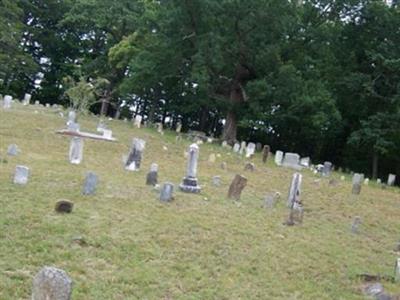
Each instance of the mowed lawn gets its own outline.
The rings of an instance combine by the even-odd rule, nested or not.
[[[329,185],[329,180],[303,170],[302,197],[305,209],[304,224],[287,228],[283,223],[287,217],[286,198],[293,170],[275,167],[272,156],[264,166],[259,153],[252,159],[256,166],[255,172],[242,171],[246,160],[217,145],[206,144],[200,145],[199,180],[203,190],[200,195],[185,194],[178,191],[178,185],[184,175],[186,166],[184,151],[190,144],[189,140],[175,141],[175,133],[166,131],[165,135],[158,134],[155,129],[134,129],[131,123],[113,120],[107,122],[118,142],[114,143],[90,140],[84,140],[84,157],[81,166],[68,163],[69,137],[55,134],[66,122],[55,109],[16,105],[9,111],[0,110],[0,157],[4,160],[0,165],[0,299],[30,299],[33,276],[44,266],[54,266],[65,270],[74,281],[73,299],[344,299],[366,299],[361,290],[363,283],[356,275],[364,273],[393,276],[395,259],[400,255],[393,250],[400,239],[400,193],[398,188],[382,189],[373,183],[362,187],[361,196],[351,196],[351,176],[342,181],[338,178],[343,174],[332,174],[338,185]],[[159,182],[172,181],[175,185],[175,200],[167,205],[158,201],[158,192],[145,184],[146,174],[152,162],[159,164]],[[144,138],[146,142],[141,172],[128,172],[123,169],[122,157],[127,154],[133,137]],[[229,201],[226,196],[230,182],[238,172],[249,179],[240,202]],[[96,196],[81,196],[83,180],[87,171],[93,171],[100,177]],[[20,187],[11,183],[15,167],[20,164],[30,167],[31,173],[28,185]],[[61,215],[54,212],[54,205],[59,198],[74,201],[74,209],[71,214]],[[263,196],[278,190],[282,196],[276,207],[270,210],[262,208]],[[94,132],[99,118],[78,116],[81,130]],[[17,143],[22,153],[14,158],[6,155],[8,144]],[[382,281],[386,291],[393,294],[400,294],[400,284]],[[359,234],[353,234],[350,229],[354,216],[360,216],[362,220]],[[221,175],[222,187],[211,186],[211,177]],[[218,154],[216,163],[208,163],[208,156],[212,153]],[[228,170],[221,170],[220,163],[227,162]],[[85,242],[76,243],[78,237]]]

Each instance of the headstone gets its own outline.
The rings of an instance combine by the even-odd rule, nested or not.
[[[327,161],[325,162],[324,162],[322,171],[322,175],[325,176],[330,176],[332,169],[332,163]]]
[[[227,163],[226,162],[222,162],[220,166],[222,168],[220,169],[227,170]]]
[[[235,153],[239,153],[240,149],[240,144],[239,143],[235,143],[233,147],[233,152]]]
[[[40,105],[40,101],[36,100],[34,104],[37,106]]]
[[[310,167],[310,157],[303,157],[305,158],[301,158],[300,161],[300,165],[307,168]]]
[[[268,145],[264,145],[262,155],[262,159],[263,163],[266,163],[267,162],[270,150],[270,146]]]
[[[24,185],[28,183],[29,175],[29,168],[25,166],[19,165],[17,165],[15,170],[14,181],[13,179],[14,184],[17,184]]]
[[[261,143],[257,142],[259,143],[256,143],[256,151],[259,152],[261,151],[263,147]]]
[[[17,156],[20,152],[20,150],[16,144],[11,144],[10,146],[9,144],[7,151],[7,155],[12,156]]]
[[[3,99],[3,108],[5,109],[9,109],[11,108],[12,100],[13,99],[12,96],[8,95],[5,95]]]
[[[384,292],[384,289],[381,283],[375,282],[377,283],[372,283],[367,285],[364,290],[364,293],[369,296],[376,297]]]
[[[351,226],[351,232],[355,234],[358,234],[359,232],[359,228],[361,224],[361,218],[358,216],[356,216],[353,221],[353,222]]]
[[[125,165],[125,169],[131,171],[138,171],[140,168],[142,157],[143,152],[145,147],[145,143],[147,143],[143,140],[138,138],[134,138],[132,144],[132,146]]]
[[[227,141],[223,141],[221,145],[222,147],[226,148],[228,145]]]
[[[213,153],[212,153],[209,155],[208,162],[212,163],[215,163],[216,159],[216,155]]]
[[[212,178],[212,182],[213,186],[219,187],[221,184],[221,177],[219,176],[213,176]]]
[[[265,196],[264,201],[263,207],[266,208],[270,208],[268,209],[274,208],[276,204],[280,197],[280,193],[279,192],[275,192],[275,193]]]
[[[389,186],[393,186],[395,182],[396,178],[396,175],[394,174],[389,174],[388,177],[387,185]]]
[[[73,123],[76,123],[76,112],[71,110],[71,111],[68,112],[68,117],[67,126],[69,122]]]
[[[45,106],[46,108],[50,108],[51,107],[49,103],[46,103]]]
[[[395,274],[394,279],[395,277],[395,282],[400,282],[400,258],[398,258],[396,259],[395,268]]]
[[[161,123],[157,123],[157,132],[161,134],[163,134],[163,124]]]
[[[83,190],[83,195],[91,195],[95,194],[98,181],[98,178],[96,174],[92,172],[88,172],[86,175]]]
[[[165,202],[169,202],[173,200],[173,195],[174,185],[171,183],[167,182],[163,184],[160,195],[160,201]]]
[[[352,183],[352,194],[359,195],[361,191],[361,186],[364,179],[364,175],[362,174],[355,173],[353,176]]]
[[[70,300],[72,292],[72,281],[65,271],[52,267],[48,267],[46,266],[37,273],[33,281],[32,300]]]
[[[255,166],[254,163],[252,163],[248,162],[247,164],[246,162],[244,169],[245,171],[249,171],[253,172],[255,170]]]
[[[287,204],[290,210],[288,219],[285,224],[291,226],[297,224],[302,223],[303,219],[303,206],[301,200],[301,191],[302,175],[299,173],[295,173],[292,178],[291,183],[289,190],[289,192]]]
[[[246,142],[244,141],[242,141],[240,147],[239,154],[242,155],[244,154],[246,147]]]
[[[59,213],[71,213],[73,208],[74,203],[68,200],[59,200],[58,202],[57,200],[55,207],[55,211]]]
[[[254,143],[249,143],[246,148],[246,156],[244,157],[249,158],[253,156],[255,152],[256,146]]]
[[[100,120],[98,124],[97,125],[97,131],[102,133],[105,132],[103,131],[107,129],[106,122],[105,124],[104,120]]]
[[[198,193],[202,190],[198,184],[197,175],[197,168],[199,153],[199,149],[198,145],[195,143],[191,145],[190,146],[188,152],[189,155],[187,164],[186,175],[183,179],[183,182],[179,185],[180,189],[184,192],[193,193]]]
[[[177,135],[175,139],[176,143],[180,143],[182,140],[182,136],[181,135]]]
[[[158,182],[158,166],[156,163],[152,163],[150,167],[150,170],[148,174],[147,173],[146,181],[146,185],[150,185],[155,186]]]
[[[67,125],[67,129],[70,131],[75,132],[79,132],[80,130],[80,125],[78,123],[72,122],[68,122]]]
[[[377,184],[381,184],[382,182],[382,181],[379,177],[377,180]]]
[[[294,153],[285,153],[282,164],[282,166],[291,168],[297,170],[301,170],[301,167],[299,163],[300,161],[300,157],[298,154]]]
[[[135,127],[140,129],[141,127],[141,125],[143,117],[140,115],[136,115],[134,121],[134,125]]]
[[[72,137],[70,144],[69,155],[69,160],[71,164],[79,164],[82,162],[83,156],[83,139],[79,137]]]
[[[108,129],[104,129],[103,132],[103,137],[107,139],[112,139],[112,130]]]
[[[177,134],[181,133],[182,127],[182,123],[178,122],[176,126],[176,133],[179,133]]]
[[[29,105],[31,98],[32,95],[28,93],[25,93],[23,101],[23,105]]]
[[[278,150],[277,152],[276,150],[275,157],[275,164],[279,166],[283,165],[282,164],[283,156],[283,152]]]
[[[364,185],[369,185],[369,178],[366,178],[364,181]]]
[[[247,178],[241,175],[237,174],[233,180],[229,188],[228,193],[228,198],[236,200],[240,200],[241,194],[243,190],[247,184]]]

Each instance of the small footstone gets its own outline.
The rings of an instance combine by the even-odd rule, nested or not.
[[[351,228],[351,232],[355,234],[358,234],[359,232],[359,228],[361,224],[361,218],[358,216],[356,216],[353,221]]]
[[[221,177],[219,176],[213,176],[212,181],[213,186],[217,187],[221,186]]]
[[[171,202],[173,199],[173,195],[174,185],[171,183],[168,182],[164,183],[162,188],[161,190],[160,197],[160,201],[163,202]]]
[[[59,213],[71,213],[73,208],[74,203],[68,200],[58,200],[55,206],[55,211]]]
[[[236,200],[240,200],[241,193],[247,184],[247,178],[241,175],[237,174],[233,180],[229,188],[228,193],[228,198]]]
[[[32,300],[70,300],[72,292],[72,281],[65,271],[52,267],[45,267],[38,272],[33,281]]]
[[[20,152],[20,150],[16,144],[12,144],[8,146],[7,153],[10,156],[17,156]]]
[[[92,172],[88,172],[85,179],[83,190],[83,195],[90,195],[95,194],[96,189],[98,180],[98,178],[96,174]]]
[[[255,170],[255,166],[254,163],[246,163],[245,167],[244,168],[245,171],[249,171],[253,172]]]

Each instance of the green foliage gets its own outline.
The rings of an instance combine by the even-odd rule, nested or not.
[[[74,82],[72,78],[68,77],[64,79],[64,84],[68,87],[64,94],[70,99],[71,106],[74,110],[83,113],[88,113],[90,106],[94,104],[96,100],[94,92],[95,88],[93,84],[89,83],[82,77],[78,82]]]

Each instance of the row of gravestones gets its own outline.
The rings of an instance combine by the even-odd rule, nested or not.
[[[5,95],[3,98],[3,109],[10,109],[12,106],[13,101],[13,97],[9,95]],[[24,106],[29,105],[32,97],[32,95],[28,93],[25,93],[22,103]],[[44,105],[48,108],[52,106],[48,103],[47,103]],[[35,105],[40,105],[40,103],[39,101],[35,101]],[[53,104],[53,108],[57,108],[58,106],[57,104]]]

